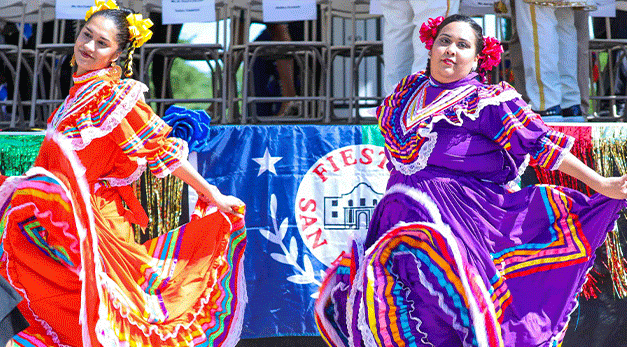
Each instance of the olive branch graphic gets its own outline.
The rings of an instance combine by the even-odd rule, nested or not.
[[[277,204],[276,194],[271,194],[270,210],[274,231],[263,229],[259,229],[259,232],[269,241],[280,246],[282,253],[271,253],[270,256],[275,260],[281,263],[292,266],[296,274],[287,277],[288,281],[298,284],[313,284],[319,287],[321,283],[317,278],[310,258],[307,254],[303,255],[303,268],[298,263],[299,250],[296,239],[293,235],[289,242],[289,248],[283,243],[288,229],[288,218],[283,219],[280,226],[277,228],[277,220],[276,216]],[[320,269],[319,277],[324,278],[325,272]],[[318,293],[317,291],[310,296],[317,299]]]

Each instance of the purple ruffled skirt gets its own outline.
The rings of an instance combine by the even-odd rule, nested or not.
[[[331,346],[559,346],[567,327],[570,314],[577,306],[576,298],[594,261],[594,252],[613,228],[619,212],[627,203],[622,200],[613,200],[598,194],[590,197],[569,188],[544,185],[526,187],[516,192],[508,192],[502,186],[428,167],[411,176],[393,174],[388,184],[388,191],[375,210],[366,240],[354,242],[352,251],[339,257],[330,269],[323,283],[316,305],[316,318],[322,335]]]

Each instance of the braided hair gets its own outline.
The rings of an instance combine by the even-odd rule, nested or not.
[[[126,48],[127,53],[123,68],[125,77],[131,77],[133,73],[132,65],[133,63],[133,55],[135,51],[135,47],[131,41],[131,36],[129,30],[129,23],[126,16],[136,13],[129,8],[121,8],[119,9],[105,9],[94,13],[87,22],[88,23],[96,17],[103,17],[112,21],[117,29],[117,33],[115,37],[116,42],[118,45],[118,52],[123,52]]]
[[[478,54],[482,52],[484,48],[483,31],[482,27],[472,18],[468,16],[459,14],[454,14],[444,19],[437,29],[435,37],[439,35],[441,30],[447,25],[454,22],[463,22],[468,23],[473,30],[475,37],[475,44],[476,50],[475,54]],[[481,64],[482,63],[478,62],[478,66],[476,71],[483,80],[486,74],[485,69],[481,68]],[[425,72],[427,76],[430,76],[430,57],[427,62],[426,70]]]

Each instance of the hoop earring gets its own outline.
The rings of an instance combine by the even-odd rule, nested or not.
[[[122,75],[122,69],[119,65],[115,64],[113,65],[112,65],[109,71],[110,76],[111,76],[115,79],[119,79]]]
[[[76,65],[76,59],[74,54],[73,54],[70,61],[70,65],[71,67],[75,67]]]

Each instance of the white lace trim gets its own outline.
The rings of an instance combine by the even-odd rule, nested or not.
[[[460,122],[456,124],[443,114],[433,117],[432,121],[429,125],[429,127],[421,129],[421,132],[429,129],[425,134],[431,131],[433,125],[443,119],[452,125],[459,126],[463,125],[464,116],[471,120],[475,120],[479,117],[481,112],[485,107],[499,105],[504,102],[519,98],[521,95],[513,89],[504,91],[498,95],[491,97],[482,97],[482,88],[478,89],[479,97],[478,95],[479,100],[475,111],[471,113],[465,108],[458,104],[453,106],[453,107]]]
[[[478,87],[473,85],[466,85],[450,90],[444,92],[429,105],[423,105],[422,100],[426,91],[424,86],[428,82],[424,82],[417,90],[418,95],[413,99],[418,99],[420,108],[413,113],[408,120],[411,124],[406,128],[405,121],[400,122],[404,135],[417,125],[423,123],[423,120],[430,118],[431,122],[427,124],[427,128],[431,131],[432,125],[443,119],[453,125],[462,125],[463,119],[461,116],[462,108],[459,104],[463,99],[478,89]],[[453,106],[460,123],[456,123],[452,121],[445,115],[443,111]],[[408,109],[415,103],[411,102],[403,110],[402,114],[408,116]],[[435,116],[429,117],[428,113],[433,111],[437,112]],[[423,114],[415,119],[416,114]],[[440,110],[438,113],[436,110]]]
[[[429,215],[434,224],[444,227],[448,228],[448,226],[443,223],[441,215],[439,210],[437,206],[433,201],[427,194],[412,187],[404,184],[396,184],[387,189],[384,195],[388,195],[398,193],[403,194],[411,198],[415,201],[421,204],[426,208]],[[370,252],[373,250],[371,248],[366,252]]]
[[[137,168],[132,174],[125,178],[106,177],[101,179],[102,180],[107,181],[110,185],[115,187],[126,186],[130,185],[136,181],[139,180],[142,175],[146,170],[147,166],[144,158],[140,158],[143,159],[143,164],[137,163]]]
[[[319,295],[314,304],[314,310],[319,322],[322,326],[328,335],[327,337],[335,347],[347,347],[339,336],[335,328],[327,318],[326,319],[325,308],[326,302],[330,300],[334,303],[333,294],[337,285],[336,277],[338,265],[336,263],[333,267],[329,267],[326,271],[323,282],[320,288]]]
[[[361,261],[356,275],[353,282],[353,286],[349,298],[347,308],[347,317],[350,317],[348,329],[350,337],[349,342],[351,347],[362,347],[360,346],[355,346],[354,342],[354,337],[352,334],[352,317],[354,313],[354,305],[358,304],[358,318],[357,327],[361,333],[362,341],[366,347],[378,347],[373,334],[366,320],[365,309],[361,301],[356,301],[357,292],[361,292],[361,297],[363,300],[363,280],[366,269],[365,260],[367,256],[366,254]],[[351,316],[348,316],[349,312]]]
[[[428,160],[437,142],[437,132],[432,132],[433,125],[442,120],[446,120],[449,124],[462,127],[464,116],[472,120],[477,119],[484,108],[491,105],[499,105],[503,102],[509,101],[520,97],[519,93],[512,89],[507,90],[493,97],[485,98],[481,98],[481,89],[479,89],[479,100],[477,108],[473,113],[469,113],[468,110],[458,105],[453,106],[460,123],[451,122],[444,114],[440,114],[433,117],[431,122],[426,127],[418,129],[418,135],[429,140],[420,148],[417,159],[413,163],[406,164],[399,161],[390,156],[392,163],[397,170],[403,174],[408,176],[424,169],[427,165]],[[401,126],[403,126],[403,121],[401,120]]]
[[[497,106],[504,102],[510,101],[522,97],[515,89],[508,89],[495,96],[487,98],[483,98],[480,91],[478,106],[476,110],[471,118],[472,119],[476,119],[484,108],[488,106]]]
[[[24,176],[9,176],[0,186],[0,209],[4,205],[7,200],[11,199],[15,191],[17,186],[27,178]]]
[[[96,70],[83,74],[79,76],[73,76],[72,78],[75,84],[83,83],[84,82],[95,76],[103,77],[107,75],[112,68],[104,68],[102,69]]]
[[[122,307],[119,299],[113,295],[112,303],[114,307],[118,312],[128,323],[137,327],[145,337],[157,336],[164,342],[177,336],[180,329],[188,330],[190,326],[196,323],[198,317],[210,301],[213,293],[209,292],[206,296],[200,299],[200,304],[197,311],[193,313],[193,319],[189,322],[177,324],[171,332],[163,332],[159,330],[157,326],[151,325],[145,330],[146,326],[139,324],[129,316],[128,308]],[[242,330],[245,307],[248,300],[245,284],[243,261],[243,256],[239,263],[238,272],[236,275],[240,281],[238,284],[238,303],[234,310],[232,328],[225,341],[224,345],[228,347],[234,347],[237,343]],[[99,341],[105,346],[125,346],[122,342],[118,340],[117,336],[106,331],[107,330],[112,330],[110,323],[107,319],[107,312],[102,299],[101,301],[99,319],[97,326],[97,330]],[[99,283],[111,294],[116,293],[107,286],[106,282]],[[232,224],[228,217],[222,212],[218,211],[223,217],[229,223],[232,229]],[[107,274],[102,272],[97,275],[102,278],[108,278]],[[230,248],[228,241],[225,245]],[[103,340],[99,339],[102,335]],[[113,342],[113,344],[108,343]]]
[[[89,127],[80,131],[80,137],[71,140],[73,150],[82,150],[94,140],[105,136],[110,133],[113,129],[119,125],[132,109],[136,105],[137,101],[143,99],[143,93],[148,91],[148,87],[144,84],[140,82],[134,81],[132,88],[129,92],[107,118],[100,127]]]
[[[411,288],[407,287],[404,282],[398,280],[398,274],[391,271],[389,272],[397,279],[397,283],[401,286],[403,291],[405,295],[405,299],[408,303],[408,312],[409,318],[417,322],[416,331],[423,336],[419,339],[424,345],[428,346],[435,347],[428,339],[428,334],[420,329],[420,328],[423,323],[418,317],[411,316],[411,313],[416,310],[415,303],[414,301],[409,299],[409,295],[411,292]],[[418,260],[416,263],[418,267],[419,276],[422,283],[425,278],[426,278],[420,268],[421,264]],[[395,255],[402,255],[406,254],[411,256],[415,259],[417,258],[410,252],[399,252]],[[427,285],[432,288],[431,282]],[[443,303],[443,298],[441,299],[442,303]],[[456,318],[454,316],[454,321]],[[427,282],[426,280],[423,282]]]
[[[442,221],[440,213],[432,199],[424,193],[404,184],[398,184],[391,187],[386,191],[385,195],[396,193],[405,194],[424,206],[429,214],[434,223],[423,223],[427,225],[434,225],[438,230],[442,227],[448,228]],[[353,304],[358,291],[362,292],[363,299],[363,292],[362,290],[364,277],[367,267],[367,259],[376,249],[379,242],[386,235],[382,235],[365,253],[360,262],[353,284],[352,290],[348,300],[347,317],[351,318],[354,311]],[[373,334],[367,322],[364,305],[358,301],[358,318],[357,326],[361,333],[365,347],[378,347]],[[351,347],[360,347],[353,344],[353,340],[351,335],[350,344]],[[349,321],[349,327],[348,331],[351,332],[352,321]],[[348,312],[352,313],[349,317]]]
[[[240,339],[242,329],[243,329],[244,316],[245,308],[248,302],[247,290],[244,269],[244,255],[242,255],[238,269],[239,269],[238,278],[239,278],[238,287],[238,303],[234,310],[233,321],[231,331],[222,344],[226,347],[235,347],[238,343]]]
[[[84,256],[86,252],[91,251],[94,264],[94,270],[96,281],[96,285],[99,297],[102,297],[102,293],[100,283],[98,283],[99,274],[104,272],[102,266],[100,255],[98,249],[98,237],[94,227],[95,221],[91,207],[89,189],[87,182],[84,177],[86,170],[76,155],[72,150],[68,140],[63,137],[59,132],[52,132],[51,136],[61,149],[69,161],[74,172],[79,190],[79,195],[83,200],[83,205],[85,203],[89,229],[84,226],[76,211],[76,207],[74,207],[74,217],[81,244],[81,264],[79,278],[81,281],[81,306],[79,318],[79,322],[82,326],[83,345],[86,347],[91,347],[90,328],[87,319],[86,306],[91,303],[86,302],[85,261]],[[92,244],[92,249],[90,250],[83,250],[83,243],[87,237],[87,233],[91,234]],[[105,304],[100,302],[99,306],[101,307]],[[69,190],[65,193],[70,196]]]
[[[411,163],[405,164],[397,160],[392,156],[390,156],[390,160],[396,169],[403,174],[407,176],[414,174],[419,171],[423,170],[427,165],[428,160],[437,142],[437,132],[432,132],[422,136],[428,138],[419,151],[417,159]]]
[[[462,332],[465,334],[462,340],[465,346],[467,345],[466,342],[471,331],[458,322],[458,317],[454,314],[453,310],[449,308],[446,304],[444,300],[444,296],[441,292],[436,290],[431,283],[427,280],[425,275],[421,268],[421,262],[417,261],[417,269],[419,276],[420,283],[427,289],[432,296],[437,297],[438,305],[443,311],[446,314],[453,318],[452,327],[458,331]],[[423,333],[425,337],[427,337],[427,333]]]
[[[85,89],[92,85],[90,84],[85,84],[79,88],[73,96],[68,96],[61,105],[54,115],[53,118],[48,126],[49,130],[55,130],[58,125],[65,117],[66,105],[72,105],[75,101],[78,96],[82,94]]]
[[[141,157],[137,159],[137,168],[132,174],[125,178],[107,177],[100,179],[108,182],[112,186],[126,186],[131,184],[140,179],[140,178],[147,168],[147,161],[145,157]],[[165,167],[164,164],[165,169],[159,173],[154,176],[161,179],[171,174],[183,164],[182,160],[186,159],[189,154],[189,150],[187,142],[183,140],[180,140],[181,151],[177,161],[169,167]]]
[[[361,292],[363,299],[363,292],[361,288],[363,284],[363,274],[362,274],[365,264],[364,265],[365,258],[363,241],[362,243],[356,242],[357,247],[357,251],[359,255],[359,264],[357,264],[356,275],[353,282],[347,303],[346,312],[347,316],[347,330],[349,334],[349,345],[352,347],[362,347],[360,346],[354,346],[354,339],[352,327],[353,327],[354,304],[358,304],[359,313],[358,314],[358,327],[362,333],[362,338],[371,338],[374,342],[374,336],[364,336],[364,334],[360,324],[363,305],[355,300],[358,291]],[[370,346],[367,343],[366,346]]]
[[[43,319],[36,314],[32,307],[30,298],[25,290],[16,285],[15,281],[10,274],[8,270],[9,269],[12,258],[9,253],[5,252],[7,266],[6,267],[6,276],[12,287],[18,291],[24,299],[30,312],[34,318],[45,330],[47,336],[49,336],[56,345],[62,347],[72,347],[68,345],[62,344],[57,334],[51,326]],[[54,178],[54,176],[46,170],[42,168],[31,168],[26,175],[11,177],[6,180],[0,188],[3,192],[12,189],[9,195],[12,195],[18,184],[22,182],[32,175],[43,175]],[[10,209],[3,217],[4,218],[8,217],[12,214]],[[58,182],[63,189],[67,192],[62,182]],[[3,242],[7,235],[6,231],[3,235]]]
[[[101,264],[97,250],[98,245],[97,236],[93,228],[94,222],[93,214],[90,208],[87,184],[83,178],[81,173],[85,173],[85,169],[70,148],[68,140],[64,139],[62,135],[54,131],[48,130],[45,136],[56,142],[69,161],[75,173],[80,194],[87,207],[87,213],[90,225],[89,231],[84,227],[75,207],[73,207],[73,213],[77,232],[80,240],[81,254],[81,264],[85,264],[84,253],[91,250],[83,250],[82,247],[88,232],[92,234],[93,244],[92,249],[96,271],[102,272]],[[82,333],[83,345],[86,347],[91,347],[91,342],[89,336],[89,328],[87,323],[86,310],[86,291],[85,270],[84,266],[81,266],[78,275],[81,282],[81,306],[79,314],[79,322],[82,326]],[[9,280],[27,301],[28,306],[35,319],[43,326],[48,336],[59,346],[64,347],[69,346],[61,343],[57,334],[49,324],[35,313],[31,307],[29,298],[26,292],[15,286],[14,282],[7,271],[7,276]],[[54,175],[48,171],[40,167],[33,167],[18,179],[22,180],[35,175],[42,175],[54,179],[59,185],[67,196],[71,196],[70,191],[62,182],[58,181]],[[7,255],[7,264],[11,258]]]
[[[567,142],[564,148],[559,154],[559,155],[556,159],[554,165],[548,170],[555,170],[559,168],[567,154],[569,153],[573,146],[575,141],[574,137],[568,135]]]
[[[526,154],[524,160],[519,167],[517,171],[516,178],[510,181],[505,184],[505,188],[512,191],[516,191],[520,190],[521,177],[522,177],[528,166],[531,158],[530,154]]]
[[[342,291],[346,291],[349,287],[344,283],[340,282],[340,283],[335,282],[331,289],[328,295],[328,299],[333,303],[334,307],[337,307],[337,303],[335,300],[335,294],[338,290]],[[324,326],[328,328],[329,326],[332,330],[328,332],[332,333],[331,340],[339,347],[344,345],[336,331],[334,327],[325,319]],[[339,311],[334,309],[334,320],[339,323]],[[336,276],[335,272],[332,276]],[[348,323],[348,315],[346,318]]]
[[[424,206],[434,222],[421,222],[421,224],[435,228],[446,239],[447,243],[450,247],[464,290],[468,293],[472,293],[468,278],[465,271],[458,243],[449,226],[443,223],[440,213],[432,199],[424,193],[409,186],[401,184],[397,184],[389,188],[386,194],[397,193],[404,194]],[[477,300],[469,300],[469,311],[471,315],[477,340],[480,347],[489,347],[486,332],[486,322],[478,306]],[[369,330],[365,317],[365,313],[362,306],[359,313],[359,327],[363,334]],[[377,240],[366,252],[365,259],[375,250],[379,242]],[[487,306],[491,310],[491,316],[496,317],[493,306]],[[399,226],[410,224],[405,222],[399,222],[393,229]],[[363,339],[368,343],[372,343],[368,335]],[[366,344],[366,347],[376,347],[376,344]],[[359,271],[358,275],[363,274],[365,271]],[[381,240],[385,235],[378,239]]]
[[[431,122],[427,124],[427,127],[420,129],[420,135],[425,136],[431,132],[433,125],[442,120],[446,120],[450,125],[461,126],[463,125],[464,116],[472,120],[477,119],[484,108],[488,106],[497,106],[504,102],[510,101],[522,97],[519,93],[513,89],[506,90],[497,95],[490,97],[482,97],[483,91],[482,93],[482,88],[478,88],[478,96],[479,100],[475,111],[471,113],[468,109],[461,106],[460,104],[452,105],[460,122],[458,123],[453,122],[442,113],[433,117]],[[411,131],[411,128],[407,129]]]

